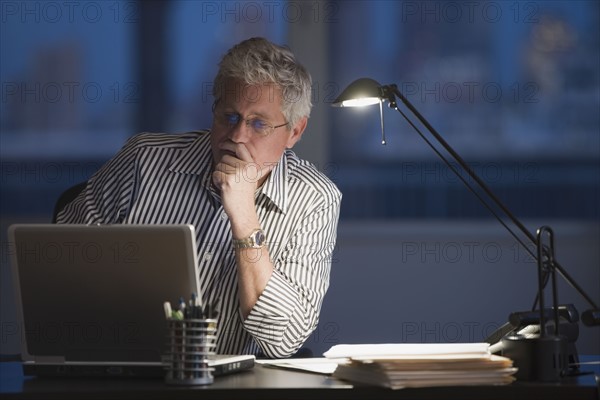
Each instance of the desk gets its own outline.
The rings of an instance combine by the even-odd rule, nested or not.
[[[223,399],[261,400],[276,399],[361,399],[472,399],[533,400],[538,399],[599,400],[598,388],[593,375],[586,375],[568,379],[558,384],[524,383],[515,383],[505,386],[486,386],[407,389],[394,391],[377,387],[357,386],[323,375],[274,369],[258,365],[252,370],[228,376],[218,377],[211,386],[182,387],[166,386],[162,380],[131,379],[31,378],[22,376],[20,363],[6,362],[0,364],[0,398],[5,399],[58,399],[62,400],[75,399],[79,400],[102,399],[142,399],[146,400],[159,399],[192,399],[196,400]]]

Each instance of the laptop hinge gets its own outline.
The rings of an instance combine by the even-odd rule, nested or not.
[[[32,360],[26,362],[30,363],[41,364],[57,364],[64,363],[65,361],[65,357],[63,356],[34,356]]]

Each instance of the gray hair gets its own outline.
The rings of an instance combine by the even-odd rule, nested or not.
[[[282,101],[282,112],[292,128],[302,117],[309,117],[311,108],[311,90],[312,80],[310,75],[304,67],[296,60],[294,55],[289,48],[276,45],[263,38],[251,38],[240,43],[231,48],[219,63],[219,70],[214,80],[213,93],[216,103],[221,99],[226,81],[232,79],[251,85],[274,84],[281,89]]]

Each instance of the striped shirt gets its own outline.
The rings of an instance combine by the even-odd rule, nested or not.
[[[286,150],[262,187],[257,191],[255,202],[261,226],[267,237],[267,243],[274,270],[264,290],[244,321],[239,310],[236,264],[229,219],[211,182],[213,164],[208,131],[177,135],[145,133],[132,137],[119,152],[91,177],[82,193],[57,215],[57,223],[114,224],[192,224],[195,228],[199,266],[199,279],[204,303],[217,303],[220,311],[217,338],[217,354],[256,354],[262,351],[266,356],[276,358],[293,355],[317,326],[322,301],[328,287],[333,249],[335,244],[341,194],[333,183],[311,164],[298,158],[291,150]]]

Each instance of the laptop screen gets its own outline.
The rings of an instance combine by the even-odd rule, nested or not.
[[[113,225],[99,226],[42,224],[34,225],[11,225],[9,232],[12,256],[12,269],[17,299],[17,316],[22,333],[22,353],[24,361],[109,362],[160,362],[166,347],[166,323],[162,304],[166,301],[176,302],[179,297],[189,298],[191,293],[198,293],[198,279],[194,228],[190,225]]]

